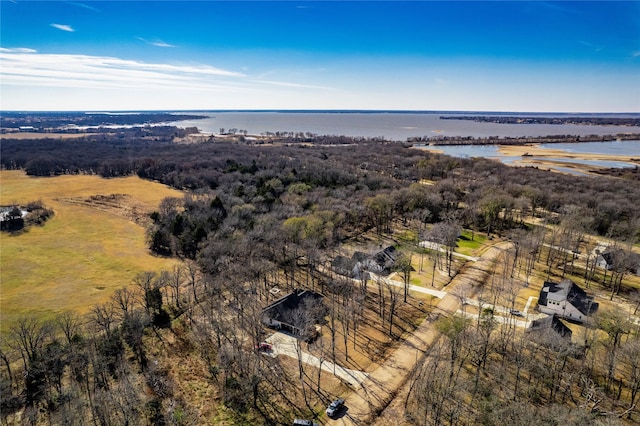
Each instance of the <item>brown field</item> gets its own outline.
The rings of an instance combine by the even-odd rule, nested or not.
[[[88,135],[88,133],[50,133],[28,132],[17,132],[15,133],[4,133],[0,134],[0,140],[7,139],[27,140],[40,139],[67,139],[80,138]]]
[[[50,319],[55,313],[66,310],[74,310],[80,313],[87,312],[91,307],[108,299],[116,289],[129,285],[136,274],[145,271],[158,271],[171,268],[176,260],[153,256],[146,247],[144,228],[133,221],[156,208],[162,199],[169,196],[182,197],[183,193],[160,184],[133,177],[106,180],[96,176],[63,176],[46,178],[30,177],[19,171],[0,171],[0,205],[19,204],[41,199],[48,208],[54,209],[54,216],[42,226],[33,226],[18,234],[1,233],[0,241],[0,331],[6,331],[12,321],[20,315],[31,314]]]

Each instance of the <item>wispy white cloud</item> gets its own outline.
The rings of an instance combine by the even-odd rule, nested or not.
[[[571,13],[575,13],[576,11],[575,9],[568,7],[567,6],[567,2],[562,3],[562,5],[558,4],[558,2],[539,1],[541,2],[537,3],[539,4],[545,8],[548,9],[558,12]]]
[[[179,65],[142,62],[111,57],[63,54],[41,54],[30,51],[10,49],[3,49],[0,54],[3,66],[0,70],[3,84],[61,87],[90,87],[103,88],[142,87],[165,88],[172,87],[193,88],[197,87],[201,88],[227,86],[233,86],[238,78],[245,77],[242,73],[225,70],[206,65]]]
[[[151,42],[151,44],[157,47],[175,47],[175,46],[162,41],[154,41],[156,42]]]
[[[176,46],[165,42],[159,39],[149,40],[146,39],[141,37],[137,37],[137,39],[143,42],[157,47],[170,48],[176,47]]]
[[[632,57],[637,58],[635,57],[640,57],[640,50],[632,52]]]
[[[37,51],[33,49],[27,48],[6,48],[0,47],[0,52],[7,53],[36,53]]]
[[[249,80],[252,82],[269,85],[276,86],[293,88],[308,89],[312,89],[331,90],[332,88],[324,86],[309,85],[297,83],[277,81],[265,80]]]
[[[603,50],[604,49],[600,46],[583,40],[578,40],[578,43],[593,49],[594,51],[599,52]]]
[[[89,5],[83,3],[77,2],[70,2],[69,4],[82,8],[96,12],[100,13],[103,12],[99,9]]]
[[[1,48],[0,53],[0,85],[3,95],[3,106],[10,109],[95,109],[216,108],[231,108],[252,107],[271,105],[274,99],[290,99],[294,101],[328,95],[334,89],[317,85],[302,84],[299,78],[289,81],[283,78],[283,72],[275,73],[269,80],[240,72],[197,63],[177,64],[138,61],[106,56],[39,53],[32,49],[22,48]]]
[[[62,31],[69,32],[75,32],[75,28],[74,30],[70,25],[53,23],[49,25],[52,27],[58,29]]]

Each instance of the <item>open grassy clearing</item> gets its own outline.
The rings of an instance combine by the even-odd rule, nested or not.
[[[455,251],[467,255],[474,255],[476,250],[483,246],[487,239],[486,235],[478,232],[473,232],[470,230],[463,230],[460,236],[457,241],[457,247]]]
[[[115,290],[129,285],[136,274],[146,270],[157,271],[171,268],[175,260],[151,256],[145,242],[145,229],[113,211],[106,211],[87,205],[71,204],[60,199],[72,197],[89,197],[93,195],[126,194],[129,201],[135,203],[138,211],[152,211],[163,198],[170,196],[181,197],[182,193],[160,184],[133,177],[106,180],[96,176],[63,176],[48,178],[31,178],[18,171],[0,171],[0,204],[24,203],[41,198],[46,206],[54,210],[54,216],[42,227],[35,226],[20,234],[0,234],[0,330],[5,331],[13,320],[21,315],[30,314],[48,318],[58,312],[71,309],[81,313],[88,311],[92,306],[108,299]]]

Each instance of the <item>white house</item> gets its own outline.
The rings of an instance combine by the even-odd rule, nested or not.
[[[612,247],[602,251],[596,250],[597,257],[596,258],[596,265],[601,268],[608,270],[613,270],[617,268],[622,268],[636,275],[640,275],[640,255],[634,252],[628,251],[618,248]]]
[[[598,303],[594,302],[592,297],[570,280],[566,279],[559,283],[545,282],[539,296],[538,305],[539,311],[552,315],[556,315],[560,317],[571,321],[580,322],[585,321],[587,316],[596,311],[598,307]]]

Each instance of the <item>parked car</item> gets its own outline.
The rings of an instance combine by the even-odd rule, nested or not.
[[[257,351],[264,352],[268,352],[272,351],[272,345],[268,343],[264,342],[261,342],[258,346],[257,344],[255,348]]]
[[[522,317],[525,315],[523,313],[519,311],[514,309],[510,309],[510,314],[515,316]]]
[[[326,412],[326,414],[330,417],[332,417],[337,414],[344,405],[345,401],[343,398],[339,398],[335,400],[327,407]]]
[[[294,426],[319,426],[319,424],[313,421],[304,419],[295,419],[293,423]]]

